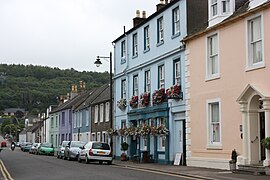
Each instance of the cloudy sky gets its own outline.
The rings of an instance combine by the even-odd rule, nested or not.
[[[146,10],[147,17],[155,11],[156,4],[158,4],[160,0],[0,0],[0,64],[29,64],[53,67],[58,67],[61,69],[68,69],[73,68],[79,71],[97,71],[101,72],[109,70],[109,64],[105,60],[101,67],[97,68],[93,64],[97,55],[105,56],[109,56],[109,52],[113,50],[111,42],[123,34],[123,25],[128,31],[132,26],[132,20],[135,16],[136,10]]]

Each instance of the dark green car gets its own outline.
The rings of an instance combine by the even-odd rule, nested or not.
[[[52,144],[50,143],[43,143],[39,146],[37,154],[38,153],[40,155],[52,155],[53,157],[54,153],[54,148]]]

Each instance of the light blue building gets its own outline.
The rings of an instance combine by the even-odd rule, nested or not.
[[[172,1],[162,1],[156,6],[158,10],[147,18],[145,12],[136,12],[136,16],[133,20],[134,27],[119,37],[114,42],[114,60],[115,72],[114,77],[115,89],[114,94],[115,106],[114,127],[122,132],[127,127],[136,127],[137,130],[135,134],[130,133],[130,130],[122,136],[116,136],[114,151],[117,158],[121,156],[122,151],[120,146],[123,141],[127,141],[129,145],[128,156],[131,158],[139,158],[144,161],[152,161],[165,164],[171,164],[174,160],[176,153],[181,153],[182,160],[181,163],[185,165],[186,149],[186,131],[185,124],[187,120],[185,117],[186,110],[185,101],[189,99],[185,94],[185,87],[190,85],[185,84],[185,79],[189,77],[185,72],[185,45],[180,42],[187,34],[191,34],[194,29],[203,26],[203,22],[207,22],[207,0],[176,0]],[[170,131],[166,134],[160,134],[155,128],[165,127]],[[143,134],[141,127],[146,127],[150,132]],[[126,99],[126,106],[124,105]]]

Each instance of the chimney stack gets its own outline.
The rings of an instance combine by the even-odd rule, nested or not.
[[[165,5],[164,0],[160,0],[160,3],[156,5],[156,10],[158,11],[162,9]],[[167,2],[168,4],[168,0],[166,0]]]
[[[138,25],[143,22],[146,18],[146,11],[142,11],[142,18],[141,15],[140,10],[136,10],[136,16],[137,17],[133,18],[133,27],[137,26]]]

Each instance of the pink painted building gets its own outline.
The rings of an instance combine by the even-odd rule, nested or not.
[[[264,166],[270,166],[270,151],[261,146],[261,140],[266,137],[270,137],[270,27],[270,2],[266,0],[233,0],[229,1],[219,0],[209,0],[209,18],[208,25],[205,29],[187,37],[184,41],[187,47],[186,56],[186,73],[187,113],[186,111],[187,125],[186,135],[187,143],[187,165],[213,168],[228,169],[232,150],[234,149],[238,152],[237,165],[241,165],[258,164]]]

